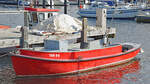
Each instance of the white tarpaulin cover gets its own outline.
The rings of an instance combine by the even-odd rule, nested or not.
[[[79,32],[82,28],[82,22],[79,20],[75,18],[65,14],[58,14],[60,15],[55,15],[52,17],[46,20],[45,20],[42,22],[33,27],[33,32],[35,33],[42,34],[42,32],[57,33],[57,32],[66,33],[70,33]]]

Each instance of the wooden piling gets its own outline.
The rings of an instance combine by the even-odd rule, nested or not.
[[[99,8],[97,9],[96,10],[96,25],[98,28],[102,28],[103,34],[103,38],[101,40],[101,44],[102,46],[106,46],[108,41],[108,34],[106,26],[106,12],[107,14],[106,9],[102,8],[104,9]]]
[[[107,14],[106,9],[102,8],[104,9],[100,8],[97,8],[96,11],[96,27],[101,28],[103,28],[101,29],[105,32],[104,33],[106,32],[106,12]]]
[[[81,43],[80,48],[83,49],[88,48],[87,35],[87,18],[83,18],[82,22],[82,26],[81,37]]]
[[[67,0],[64,0],[64,14],[67,14]]]
[[[25,27],[25,26],[21,28],[21,32],[20,43],[20,47],[23,48],[28,48],[29,47],[28,38],[28,27]]]

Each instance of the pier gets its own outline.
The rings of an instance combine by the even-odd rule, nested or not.
[[[20,29],[21,28],[11,28],[9,29],[1,29],[0,34],[0,53],[6,53],[11,51],[16,48],[16,47],[20,45],[19,42],[21,41],[19,41],[21,36]],[[70,42],[75,43],[75,42],[79,42],[81,41],[80,34],[81,33],[76,33],[78,34],[69,34],[53,35],[48,36],[52,39],[70,39]],[[43,36],[35,35],[31,33],[27,34],[30,35],[27,37],[29,37],[28,39],[29,45],[34,44],[42,44],[44,40],[45,39],[49,37],[47,36]],[[89,38],[100,39],[103,37],[104,33],[105,32],[101,29],[97,30],[99,31],[89,31],[87,34],[87,35]],[[110,31],[109,33],[109,37],[112,38],[116,35],[115,34],[116,30],[114,28],[110,28],[109,31]]]
[[[21,28],[11,28],[7,29],[1,29],[0,34],[0,53],[6,53],[10,52],[20,46],[21,46],[20,41],[20,39],[23,39],[23,37],[21,37],[23,32],[21,34]],[[88,38],[92,38],[93,40],[102,39],[103,37],[106,33],[106,31],[110,31],[107,33],[109,38],[114,38],[116,31],[116,29],[114,28],[106,28],[106,10],[102,9],[99,9],[97,13],[97,19],[96,23],[95,30],[93,30],[87,31],[87,36]],[[65,39],[69,40],[70,43],[74,43],[81,42],[82,40],[82,38],[80,38],[81,34],[80,32],[78,33],[70,34],[72,33],[68,34],[64,33],[58,34],[49,35],[41,36],[37,35],[32,32],[32,30],[29,30],[27,34],[28,34],[28,42],[27,40],[29,46],[31,47],[35,45],[39,45],[37,44],[43,45],[44,38],[45,39],[49,38],[52,39]],[[24,24],[23,28],[24,27],[28,26],[27,16],[26,16],[27,11],[0,11],[0,13],[24,13]],[[87,23],[86,25],[83,25],[89,27]]]

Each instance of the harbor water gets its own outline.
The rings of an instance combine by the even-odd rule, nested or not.
[[[133,20],[120,20],[110,19],[108,20],[107,21],[107,26],[116,28],[117,32],[115,38],[111,39],[108,39],[112,42],[110,43],[115,43],[132,42],[141,44],[141,46],[144,51],[144,53],[140,54],[137,55],[135,59],[127,63],[112,67],[105,68],[94,71],[81,74],[74,75],[62,77],[46,77],[26,78],[15,78],[15,74],[13,68],[12,70],[11,60],[9,56],[5,56],[0,58],[0,84],[149,84],[150,80],[149,78],[150,78],[150,52],[149,53],[150,47],[150,24],[146,23],[137,23]],[[10,25],[14,27],[18,25],[23,25],[22,15],[14,15],[14,17],[10,15],[4,15],[0,14],[0,24]],[[72,6],[68,7],[68,14],[77,18],[82,19],[76,14],[77,8],[76,6]],[[96,21],[96,19],[94,18],[88,18],[88,21],[89,25],[95,25]],[[61,13],[63,13],[63,7],[56,7],[60,9],[61,9]],[[10,9],[9,7],[7,8],[5,6],[5,9]],[[0,9],[4,9],[2,6]],[[15,7],[11,9],[13,9],[15,10]]]

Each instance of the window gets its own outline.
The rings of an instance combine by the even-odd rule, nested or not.
[[[39,13],[38,17],[39,15],[39,20],[40,22],[44,20],[44,13]]]
[[[32,12],[32,18],[33,16],[32,20],[33,18],[33,23],[38,23],[38,19],[37,14],[36,12]]]

